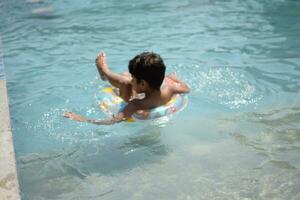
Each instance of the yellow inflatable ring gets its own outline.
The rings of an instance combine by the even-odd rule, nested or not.
[[[178,95],[174,95],[168,103],[162,106],[148,110],[144,112],[138,113],[133,114],[131,118],[127,120],[127,121],[131,122],[143,120],[150,120],[155,119],[166,116],[171,115],[180,111],[184,109],[188,102],[187,96],[183,94],[176,94]],[[106,87],[102,89],[102,91],[100,99],[100,103],[99,105],[102,111],[109,116],[112,116],[120,112],[125,108],[128,103],[126,102],[120,97],[115,92],[113,87]]]

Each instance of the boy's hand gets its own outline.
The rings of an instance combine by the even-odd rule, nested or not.
[[[166,82],[171,84],[173,89],[173,92],[176,93],[188,93],[190,90],[187,84],[186,84],[177,77],[175,72],[171,73],[172,74],[165,76],[169,79],[166,79]]]
[[[107,66],[106,57],[105,53],[101,51],[101,52],[97,54],[95,62],[96,62],[96,65],[101,78],[103,81],[107,80],[106,76],[104,75],[103,71],[107,69]]]
[[[106,56],[104,52],[102,50],[101,52],[97,54],[96,59],[96,64],[98,65],[99,63],[100,67],[101,67],[105,65],[106,65]]]
[[[101,51],[97,54],[96,59],[100,57],[100,56],[104,56],[105,57],[106,56],[104,52],[102,51]]]
[[[177,80],[178,78],[176,74],[176,72],[172,72],[171,74],[167,75],[167,77],[173,80]]]
[[[83,117],[79,115],[72,112],[65,112],[64,115],[65,118],[69,118],[73,120],[75,120],[81,122],[86,122],[86,119]]]
[[[181,80],[177,77],[176,72],[172,72],[171,74],[167,75],[165,81],[166,79],[166,83],[175,84],[173,83],[177,84],[180,84],[181,82]]]

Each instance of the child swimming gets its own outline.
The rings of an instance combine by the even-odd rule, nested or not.
[[[128,102],[127,106],[120,112],[115,115],[110,119],[99,120],[95,119],[89,119],[77,114],[70,112],[64,113],[64,117],[81,122],[86,122],[101,125],[108,125],[124,121],[131,117],[135,113],[143,113],[150,109],[161,106],[169,102],[173,95],[183,93],[187,93],[191,90],[185,83],[178,79],[175,73],[165,76],[166,67],[160,55],[152,52],[144,52],[136,56],[131,60],[129,62],[129,73],[118,74],[110,70],[107,64],[106,55],[101,52],[96,56],[96,65],[100,76],[102,80],[108,80],[112,86],[119,89],[119,95],[124,101]],[[162,86],[164,79],[170,79],[166,83]],[[140,98],[140,94],[144,94],[142,98]]]

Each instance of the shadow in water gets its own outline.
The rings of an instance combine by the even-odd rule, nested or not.
[[[265,170],[275,167],[284,170],[295,170],[299,173],[300,167],[299,155],[300,149],[300,106],[290,107],[279,108],[263,113],[247,113],[244,117],[240,117],[240,121],[243,121],[231,134],[234,140],[243,146],[249,147],[259,156],[265,159],[254,169]],[[254,127],[260,127],[258,129]]]
[[[61,17],[62,17],[62,15],[46,14],[33,14],[27,17],[28,18],[37,19],[44,20],[48,20],[57,19]]]
[[[121,173],[128,173],[133,168],[142,166],[146,163],[150,163],[168,154],[168,149],[165,145],[161,143],[161,131],[159,127],[149,126],[128,135],[115,135],[92,142],[83,144],[83,143],[77,145],[69,149],[60,151],[54,151],[42,154],[30,154],[18,158],[18,170],[21,171],[20,176],[20,183],[25,193],[32,193],[32,191],[28,192],[27,190],[29,190],[41,188],[52,182],[61,181],[63,182],[70,178],[78,181],[88,179],[94,174],[98,176],[114,175]],[[62,188],[58,189],[56,195],[63,194],[70,187],[65,187],[62,184]]]
[[[163,144],[161,144],[160,139],[161,133],[159,127],[146,127],[133,136],[128,138],[129,141],[124,143],[119,149],[126,152],[125,154],[129,154],[131,152],[139,151],[143,151],[146,153],[144,154],[155,155],[160,156],[167,155],[168,151],[167,147]]]

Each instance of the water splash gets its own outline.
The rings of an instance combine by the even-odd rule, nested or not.
[[[176,72],[186,81],[191,88],[193,93],[199,95],[211,102],[223,105],[231,109],[236,109],[250,105],[256,105],[258,101],[262,98],[262,95],[258,93],[256,85],[250,82],[251,78],[249,78],[247,74],[234,68],[230,67],[200,67],[199,65],[195,65],[191,67],[183,66],[184,65],[179,65],[174,67]]]
[[[98,142],[104,137],[108,137],[113,133],[109,129],[109,127],[102,127],[101,130],[97,127],[93,128],[90,124],[80,123],[64,118],[63,114],[67,109],[52,109],[44,113],[43,113],[38,121],[34,123],[27,123],[27,129],[31,129],[33,134],[40,137],[47,139],[59,141],[63,143],[70,144],[82,144]],[[86,107],[84,109],[87,116],[92,114],[96,112],[96,109],[93,107]]]

